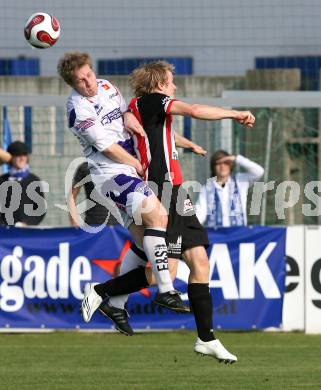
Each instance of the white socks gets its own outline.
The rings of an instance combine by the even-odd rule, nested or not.
[[[143,241],[144,251],[136,245],[133,245],[127,252],[121,264],[120,271],[120,276],[140,266],[145,268],[148,260],[150,261],[151,267],[156,279],[160,293],[168,292],[174,289],[168,266],[167,251],[167,247],[165,239],[165,230],[161,228],[155,228],[151,229],[146,229],[145,232]],[[110,297],[109,302],[112,306],[123,309],[128,299],[128,294]]]
[[[155,276],[157,281],[158,287],[160,293],[164,293],[170,291],[174,289],[169,270],[168,266],[167,249],[165,238],[166,231],[162,228],[155,227],[146,229],[144,235],[143,244],[144,250],[151,265],[152,270]]]

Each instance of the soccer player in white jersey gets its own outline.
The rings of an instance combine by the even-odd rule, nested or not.
[[[83,148],[83,152],[88,162],[93,183],[100,194],[112,200],[119,209],[129,217],[128,222],[133,220],[141,222],[145,230],[142,246],[149,260],[158,285],[157,303],[174,310],[183,312],[188,310],[179,296],[178,292],[174,290],[168,267],[167,250],[165,238],[167,223],[167,212],[153,192],[139,176],[143,172],[143,168],[135,155],[133,141],[125,127],[131,131],[142,133],[143,129],[133,115],[127,111],[127,106],[122,96],[116,87],[106,80],[98,80],[92,68],[91,58],[87,53],[71,52],[65,54],[58,63],[58,72],[65,82],[73,88],[68,100],[67,107],[69,128],[78,139]],[[84,296],[82,303],[82,313],[85,321],[89,322],[93,314],[106,296],[112,294],[106,283],[96,285],[87,283],[85,287]],[[136,286],[149,285],[148,277],[143,268],[137,268],[134,275],[123,275],[118,284],[119,290],[112,291],[113,295],[130,293]],[[123,315],[127,314],[124,309]]]

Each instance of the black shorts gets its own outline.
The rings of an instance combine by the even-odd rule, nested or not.
[[[168,258],[174,258],[178,259],[182,258],[182,254],[188,249],[199,246],[208,247],[209,243],[207,233],[199,221],[195,214],[195,210],[191,200],[186,191],[180,186],[174,186],[173,188],[169,210],[169,215],[167,229],[167,235],[166,239],[168,247]]]

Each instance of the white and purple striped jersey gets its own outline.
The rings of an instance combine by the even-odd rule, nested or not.
[[[127,108],[126,102],[116,87],[106,80],[97,79],[98,93],[93,97],[88,98],[80,95],[77,91],[73,90],[67,101],[67,111],[69,128],[78,139],[83,149],[84,155],[87,159],[93,182],[99,187],[107,179],[119,174],[125,174],[131,176],[137,176],[136,170],[131,166],[118,163],[105,156],[102,152],[114,143],[117,143],[124,147],[130,154],[135,155],[133,141],[129,133],[125,130],[123,122],[123,115]]]

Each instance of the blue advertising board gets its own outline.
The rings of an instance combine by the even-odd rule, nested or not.
[[[120,226],[105,227],[101,232],[93,234],[73,228],[37,229],[9,228],[0,228],[0,328],[48,328],[52,329],[79,328],[94,329],[111,328],[113,324],[97,312],[88,324],[84,323],[80,314],[80,305],[84,283],[89,281],[102,282],[111,278],[130,245],[130,238],[128,232]],[[230,329],[259,329],[272,326],[277,327],[281,325],[285,277],[285,243],[286,229],[271,227],[240,227],[208,230],[210,244],[208,251],[210,266],[210,287],[213,298],[213,316],[215,328]],[[152,298],[156,291],[155,287],[131,294],[128,304],[131,325],[138,329],[165,329],[196,328],[192,314],[177,314],[153,304]],[[188,299],[186,292],[189,271],[184,262],[180,261],[174,287],[183,292],[183,298]]]

